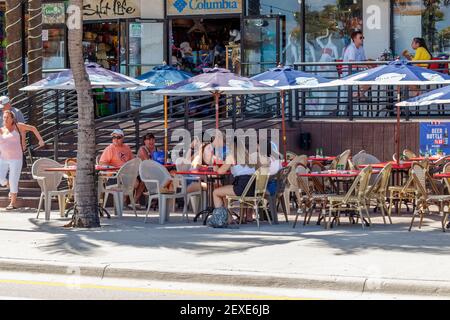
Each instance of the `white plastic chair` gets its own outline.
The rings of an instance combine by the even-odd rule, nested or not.
[[[45,171],[46,168],[55,167],[65,167],[52,159],[42,158],[35,161],[32,166],[32,176],[38,183],[41,189],[41,193],[38,207],[37,218],[38,220],[40,212],[43,202],[45,205],[45,220],[50,220],[51,206],[51,201],[52,197],[58,197],[60,213],[61,218],[65,216],[65,199],[69,194],[71,190],[57,190],[63,178],[64,172],[53,172]]]
[[[122,166],[119,170],[117,174],[117,184],[115,185],[107,186],[105,189],[105,194],[103,207],[105,207],[108,199],[109,195],[112,194],[114,198],[114,206],[115,214],[121,217],[123,213],[123,208],[124,204],[123,202],[124,196],[129,196],[136,218],[137,215],[134,197],[134,189],[135,183],[137,179],[139,168],[141,161],[138,157],[129,161]]]
[[[173,193],[161,193],[160,188],[164,186],[167,181],[172,179],[172,177],[164,166],[159,163],[152,160],[145,160],[140,164],[139,171],[140,176],[148,191],[148,206],[144,222],[146,223],[151,206],[151,202],[155,199],[158,200],[160,224],[163,224],[169,220],[169,213],[167,209],[167,200],[175,201],[178,198],[185,198],[185,194],[176,191]],[[185,207],[187,204],[185,201]]]
[[[185,216],[187,220],[189,220],[187,210],[190,201],[194,214],[200,212],[199,208],[203,201],[202,192],[201,188],[200,190],[189,193],[187,191],[188,186],[186,182],[194,180],[201,184],[201,179],[198,177],[190,177],[183,175],[177,175],[177,179],[179,180],[181,189],[181,193],[185,195],[184,198],[183,217]],[[175,162],[177,172],[178,171],[188,171],[192,169],[191,163],[187,160],[183,158],[178,158]]]

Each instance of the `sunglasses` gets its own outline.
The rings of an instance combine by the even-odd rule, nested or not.
[[[364,40],[365,38],[363,36],[358,38],[361,40]]]
[[[113,140],[116,139],[120,140],[124,138],[121,136],[113,136],[112,138]]]

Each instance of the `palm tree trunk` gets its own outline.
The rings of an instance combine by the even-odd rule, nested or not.
[[[6,0],[6,15],[5,13],[6,26],[5,30],[7,41],[7,68],[8,92],[10,99],[14,102],[16,96],[17,96],[22,85],[22,74],[23,70],[22,57],[22,7],[21,0]]]
[[[73,222],[73,227],[82,227],[91,228],[100,226],[97,203],[97,195],[95,179],[95,134],[94,107],[90,82],[85,68],[83,58],[82,35],[83,21],[82,14],[83,0],[70,0],[68,24],[68,46],[70,63],[76,89],[77,93],[78,113],[78,131],[77,168],[75,194],[75,200],[77,207]]]
[[[42,79],[42,4],[42,0],[29,0],[28,3],[29,18],[28,37],[28,84],[34,83]],[[31,101],[33,103],[33,107],[29,116],[28,123],[36,126],[40,125],[39,116],[42,110],[42,106],[36,104],[35,102]],[[36,144],[36,140],[31,144]],[[34,93],[30,93],[31,97]]]

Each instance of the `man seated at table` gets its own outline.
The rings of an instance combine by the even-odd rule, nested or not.
[[[99,165],[106,165],[116,167],[121,167],[127,162],[133,159],[134,157],[130,147],[124,143],[124,132],[120,129],[115,129],[112,133],[112,142],[103,152],[99,161]]]

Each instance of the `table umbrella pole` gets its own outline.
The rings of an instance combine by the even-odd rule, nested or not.
[[[164,130],[165,134],[164,141],[164,145],[165,163],[167,163],[168,149],[168,101],[167,96],[164,96]]]
[[[215,101],[215,105],[216,121],[216,129],[219,129],[219,103],[220,93],[216,92],[214,93]]]
[[[284,157],[284,161],[287,161],[287,141],[286,136],[285,117],[285,91],[283,90],[281,90],[281,103],[282,121],[282,135],[283,143]]]

